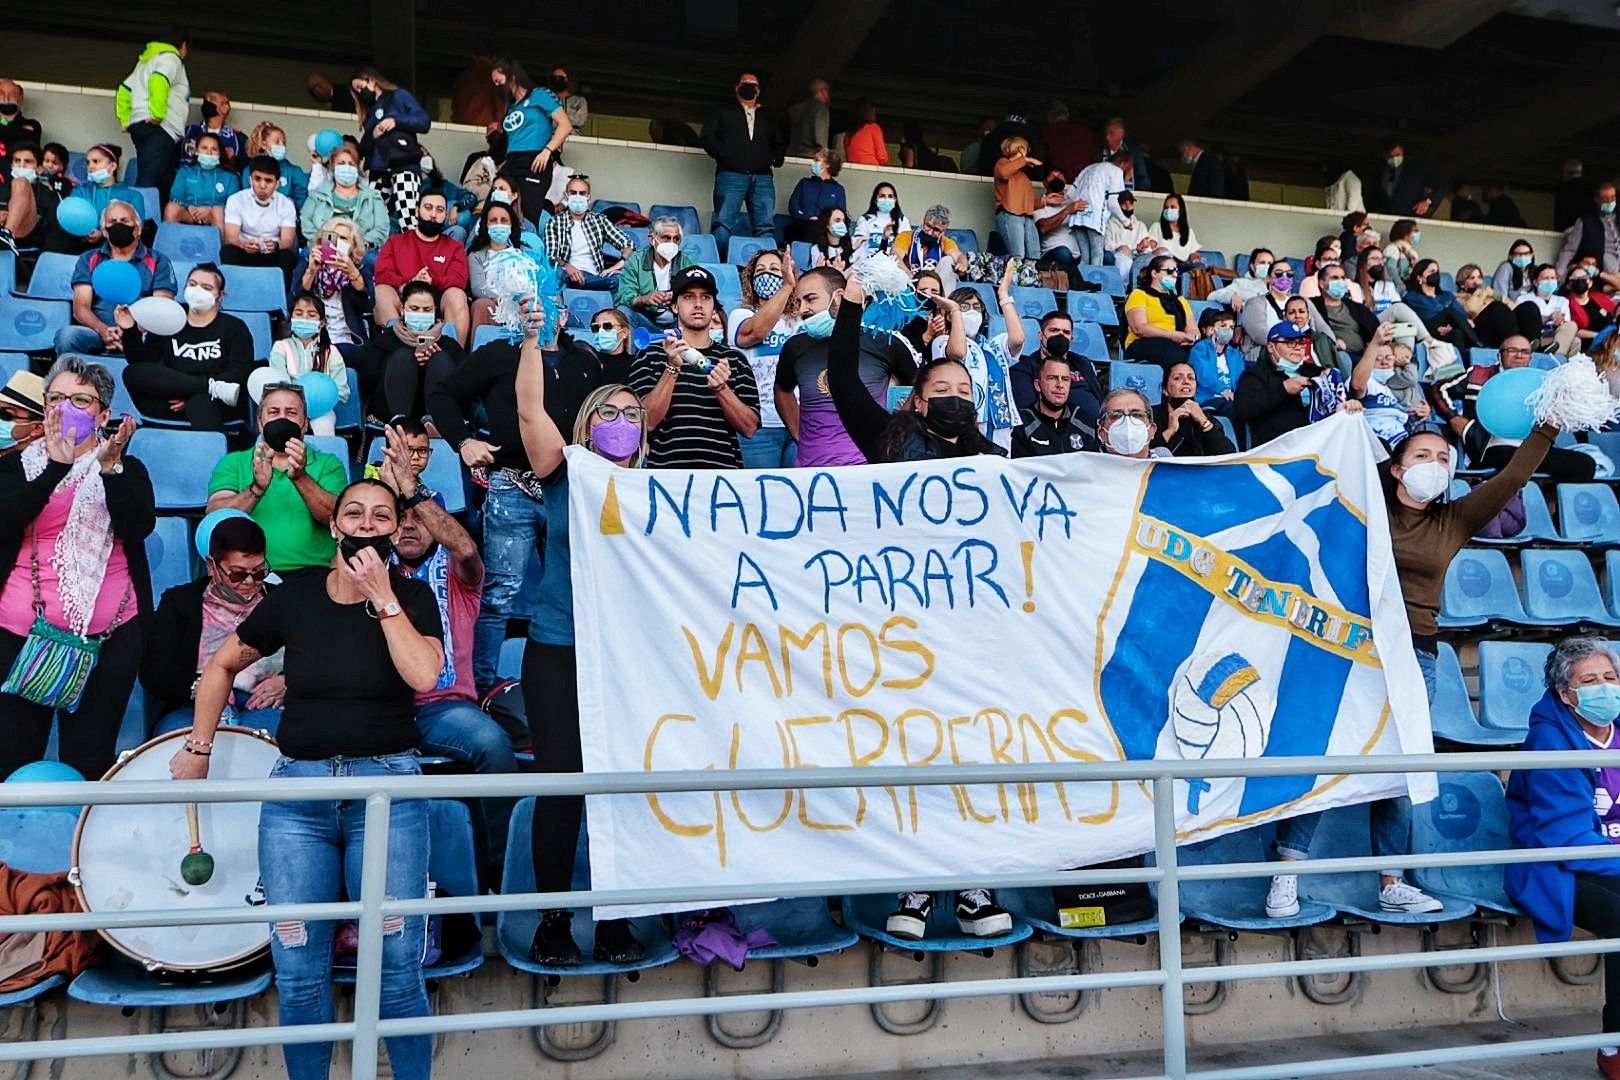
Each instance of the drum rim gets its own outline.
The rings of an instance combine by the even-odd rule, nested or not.
[[[113,949],[150,971],[181,972],[226,972],[253,964],[268,954],[270,949],[268,934],[264,943],[220,961],[205,964],[162,962],[136,952],[112,935],[108,929],[98,928],[95,932]],[[94,913],[83,890],[79,863],[79,854],[82,835],[89,816],[95,805],[87,803],[82,809],[75,827],[70,852],[70,868],[69,881],[81,910]],[[99,781],[112,780],[130,760],[159,745],[189,736],[195,728],[189,726],[156,736],[120,755]],[[266,730],[242,726],[221,724],[216,728],[216,734],[245,735],[278,747],[275,739]]]

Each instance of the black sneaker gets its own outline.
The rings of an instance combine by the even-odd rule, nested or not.
[[[565,910],[550,910],[543,912],[530,946],[529,957],[532,962],[550,967],[572,967],[584,964],[584,957],[572,935],[572,912]]]
[[[925,936],[927,922],[934,908],[934,898],[931,893],[921,892],[899,893],[899,906],[887,917],[886,930],[891,935],[909,940],[921,941]]]
[[[592,958],[598,963],[623,964],[637,963],[644,959],[645,950],[632,932],[629,921],[625,919],[614,919],[598,923],[595,928],[595,941]]]
[[[977,888],[957,892],[955,911],[959,927],[963,933],[978,937],[988,937],[1008,933],[1013,928],[1010,914],[995,903],[993,893],[988,889]]]

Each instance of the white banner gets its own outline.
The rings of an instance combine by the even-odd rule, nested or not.
[[[991,457],[783,472],[625,471],[575,447],[567,457],[584,767],[588,772],[1182,759],[1433,751],[1424,687],[1411,647],[1368,430],[1359,418],[1333,417],[1243,456],[1146,462],[1085,453],[1011,461]],[[598,889],[1059,869],[1142,853],[1152,847],[1151,788],[1137,783],[991,785],[592,796],[587,809],[594,885]],[[1217,836],[1265,820],[1407,792],[1407,776],[1317,776],[1177,782],[1175,814],[1182,842]],[[1433,797],[1433,776],[1412,777],[1413,798]]]

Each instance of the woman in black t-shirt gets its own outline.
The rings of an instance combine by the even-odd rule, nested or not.
[[[206,779],[215,729],[236,675],[264,655],[285,648],[286,705],[277,737],[283,754],[271,776],[297,778],[419,775],[413,694],[433,688],[443,663],[442,630],[437,603],[427,584],[390,574],[388,563],[401,512],[396,492],[378,480],[366,479],[347,486],[336,501],[331,528],[339,547],[326,576],[295,576],[268,596],[212,657],[195,690],[195,725],[170,764],[175,779]],[[263,803],[259,828],[259,861],[266,900],[272,904],[327,902],[359,897],[365,802],[352,800]],[[272,956],[276,969],[282,1025],[332,1022],[332,945],[337,923],[292,921],[272,925]],[[419,962],[425,929],[423,916],[408,916],[398,930],[384,921],[381,1014],[384,1018],[425,1016],[430,1012]],[[395,801],[390,814],[386,887],[389,898],[421,898],[427,890],[428,808],[424,801]],[[431,1036],[403,1036],[386,1039],[394,1077],[424,1080],[430,1075]],[[331,1043],[284,1046],[288,1076],[294,1080],[328,1076]]]

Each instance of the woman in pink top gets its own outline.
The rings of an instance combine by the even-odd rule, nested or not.
[[[849,163],[885,166],[889,165],[889,157],[882,128],[877,121],[877,111],[875,103],[869,99],[861,99],[856,103],[852,114],[855,126],[852,130],[846,133],[844,143],[844,160]]]
[[[154,496],[148,473],[139,460],[123,456],[135,426],[128,416],[104,437],[115,385],[108,368],[71,355],[58,359],[46,378],[44,436],[19,453],[0,457],[0,600],[0,677],[10,672],[38,618],[57,630],[102,641],[99,657],[74,711],[60,715],[59,758],[90,779],[98,778],[113,764],[117,735],[144,651],[144,613],[152,609],[152,597],[144,541],[155,525]],[[0,693],[0,777],[44,756],[56,710],[15,695]]]

